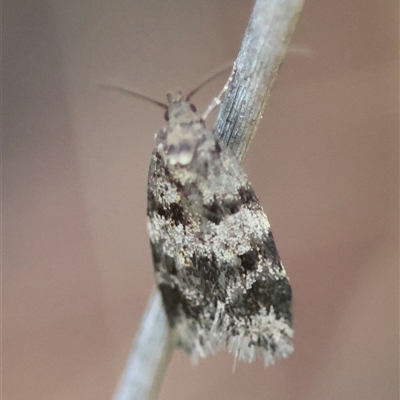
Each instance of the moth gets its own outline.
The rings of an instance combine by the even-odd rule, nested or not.
[[[165,109],[166,126],[156,135],[148,176],[148,229],[157,284],[161,294],[170,326],[176,334],[178,345],[186,351],[194,361],[223,349],[228,349],[239,360],[252,362],[259,356],[263,357],[266,367],[278,358],[287,357],[293,350],[292,340],[293,336],[291,306],[292,294],[288,278],[277,251],[269,223],[250,182],[233,153],[206,128],[205,121],[196,114],[196,109],[181,92],[167,94],[168,105],[160,103]]]

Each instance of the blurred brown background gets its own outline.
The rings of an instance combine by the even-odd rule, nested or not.
[[[154,283],[145,220],[147,171],[155,133],[163,124],[163,111],[134,99],[97,89],[98,82],[120,84],[163,101],[166,91],[179,87],[188,91],[219,68],[236,57],[254,1],[203,0],[147,1],[114,1],[6,0],[3,4],[3,141],[4,151],[3,212],[3,400],[111,399]],[[162,388],[161,399],[399,399],[398,277],[398,1],[359,1],[343,2],[308,0],[279,76],[261,126],[244,164],[268,215],[294,291],[295,354],[265,370],[261,362],[238,365],[232,375],[233,357],[223,352],[192,367],[186,355],[176,351]],[[194,100],[202,111],[225,82],[222,78],[209,85]]]

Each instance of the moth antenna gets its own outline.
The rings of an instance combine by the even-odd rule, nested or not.
[[[189,101],[192,96],[194,95],[205,86],[212,81],[221,75],[225,73],[231,69],[233,64],[231,62],[230,64],[217,72],[208,78],[199,85],[189,93],[186,97],[186,101]]]
[[[153,104],[162,108],[166,110],[168,109],[168,105],[164,103],[160,102],[142,94],[132,91],[123,87],[113,85],[105,84],[99,84],[99,86],[103,89],[112,91],[124,94],[125,95],[131,96]]]

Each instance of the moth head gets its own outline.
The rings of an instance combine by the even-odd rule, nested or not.
[[[200,120],[196,113],[196,107],[191,103],[187,101],[185,97],[181,91],[171,92],[167,94],[168,106],[164,116],[166,121],[168,121],[170,125],[174,125],[182,123],[188,123],[198,121]]]

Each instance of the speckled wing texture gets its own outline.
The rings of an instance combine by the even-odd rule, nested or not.
[[[176,95],[169,94],[168,124],[157,136],[150,167],[148,186],[148,226],[157,283],[161,293],[170,326],[176,332],[179,344],[191,357],[194,362],[221,349],[227,349],[234,354],[236,359],[251,362],[262,355],[266,366],[272,363],[278,358],[287,357],[293,350],[292,342],[293,332],[291,321],[291,288],[276,248],[268,220],[247,177],[232,152],[205,127],[204,122],[195,113],[179,91]]]

